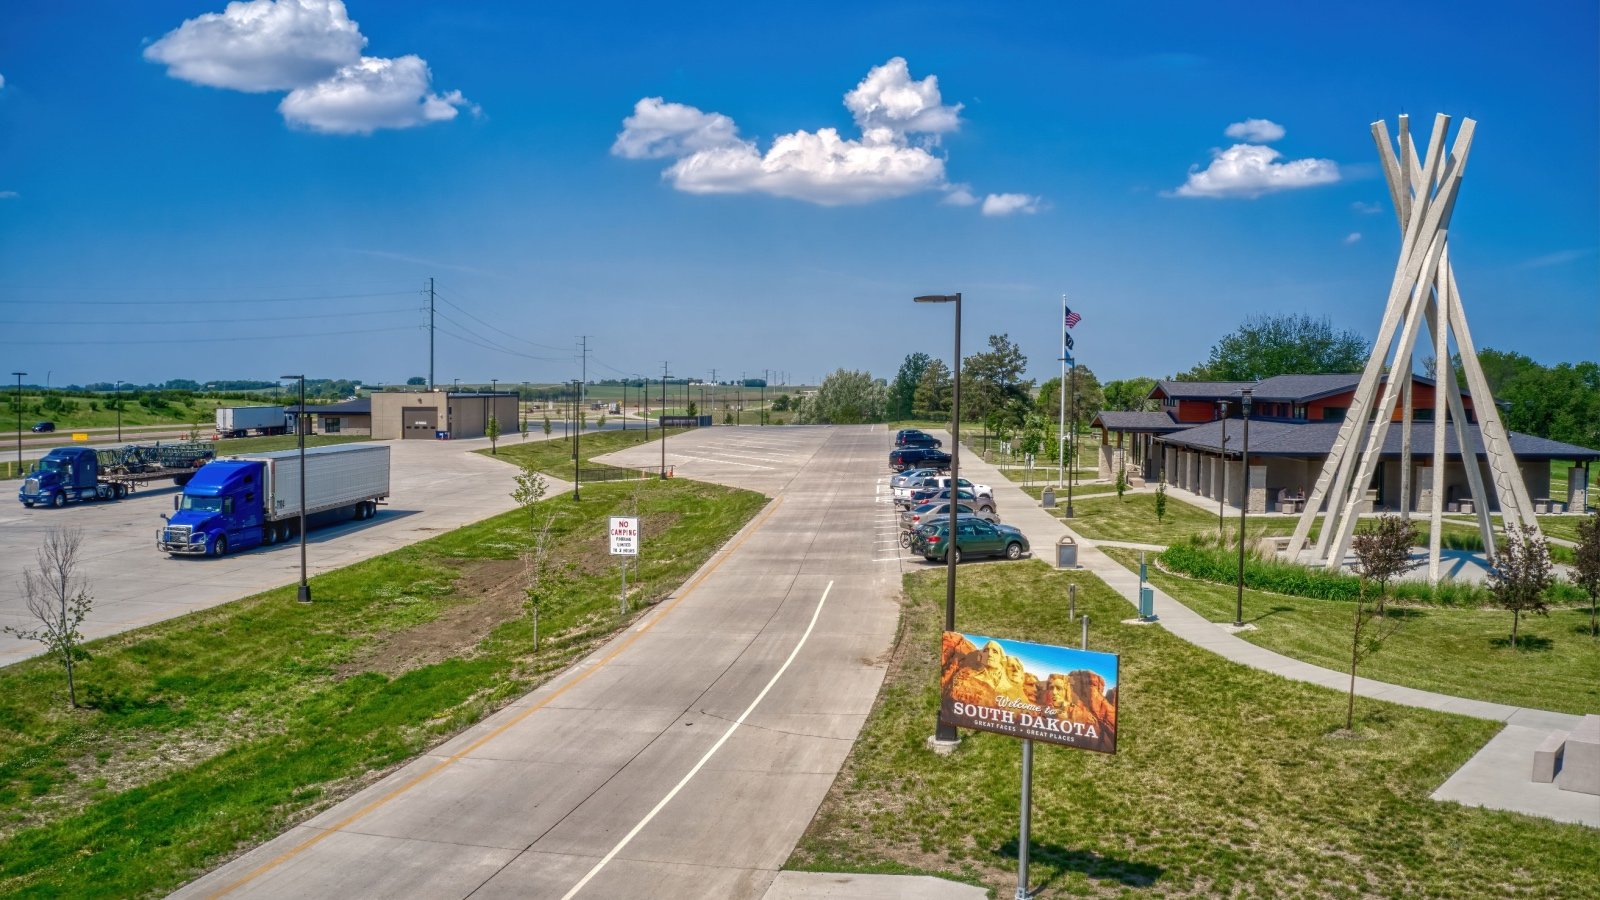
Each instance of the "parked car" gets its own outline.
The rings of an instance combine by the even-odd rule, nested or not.
[[[55,423],[51,421],[41,421],[32,426],[31,431],[37,433],[54,432],[56,429]]]
[[[891,476],[889,483],[891,489],[903,487],[914,480],[928,476],[939,475],[938,470],[930,468],[912,468]]]
[[[906,481],[902,486],[890,489],[894,502],[902,506],[909,505],[913,494],[919,490],[935,487],[935,481],[939,476],[935,473],[929,473]]]
[[[938,449],[926,448],[902,448],[891,451],[889,455],[889,467],[896,471],[923,466],[946,469],[950,466],[951,455]]]
[[[931,437],[919,429],[903,429],[897,432],[895,439],[895,447],[908,446],[908,440],[920,437]]]
[[[896,439],[898,447],[918,447],[937,448],[942,447],[942,441],[930,435],[919,432]]]
[[[981,497],[993,498],[993,491],[990,485],[973,483],[962,477],[959,481],[960,488],[971,491]],[[933,477],[931,483],[927,483],[923,486],[934,486],[942,488],[948,488],[950,483],[949,475]]]
[[[901,522],[903,527],[913,530],[936,519],[949,519],[949,501],[927,503],[901,512]],[[957,509],[958,517],[971,515],[989,522],[998,522],[998,517],[992,510],[975,508],[967,503],[959,503]]]
[[[929,487],[913,492],[910,503],[913,507],[927,503],[951,500],[950,490],[946,488],[933,488]],[[993,498],[977,496],[968,491],[963,490],[957,492],[957,502],[964,502],[973,506],[976,510],[994,513],[996,509]]]
[[[1020,530],[1008,525],[987,522],[974,518],[958,518],[954,561],[959,564],[964,557],[989,556],[1002,556],[1011,560],[1019,559],[1030,551],[1030,545]],[[949,521],[937,520],[918,529],[913,547],[929,561],[945,561],[950,542],[948,538]]]

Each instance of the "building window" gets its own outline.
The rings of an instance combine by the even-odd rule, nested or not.
[[[1413,411],[1413,420],[1418,421],[1431,422],[1434,418],[1434,408],[1415,408]]]
[[[323,429],[324,433],[335,434],[340,432],[341,422],[340,417],[325,417],[323,421]]]
[[[1342,421],[1346,418],[1347,407],[1330,407],[1322,408],[1322,415],[1323,421]]]

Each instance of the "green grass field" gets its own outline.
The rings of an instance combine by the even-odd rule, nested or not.
[[[522,440],[517,434],[503,435],[496,448],[476,451],[519,466],[531,462],[538,470],[567,481],[573,480],[572,443],[570,439],[561,439],[558,426],[552,438],[547,440]],[[584,433],[579,442],[580,450],[585,460],[646,442],[645,429],[627,429]],[[623,471],[613,467],[586,461],[583,467],[585,471],[601,470],[615,473]],[[651,442],[661,440],[661,429],[650,428],[647,436]],[[672,436],[684,433],[687,429],[672,428],[666,430],[669,443]],[[543,427],[538,422],[535,429]]]
[[[1133,610],[1089,574],[1059,572],[1031,561],[961,566],[958,623],[966,631],[1076,647],[1079,628],[1064,615],[1066,584],[1077,581],[1079,608],[1091,618],[1090,647],[1121,656],[1118,755],[1109,756],[1040,744],[1035,755],[1030,881],[1048,897],[1591,897],[1600,893],[1593,829],[1434,801],[1428,795],[1501,727],[1487,722],[1358,699],[1356,734],[1342,735],[1344,695],[1237,666],[1153,627],[1117,624]],[[1003,898],[1014,892],[1020,747],[1013,737],[968,732],[953,756],[936,756],[923,743],[933,731],[938,701],[936,655],[944,594],[943,573],[908,575],[900,638],[883,688],[858,742],[787,866],[821,871],[932,872],[984,885]]]
[[[1500,703],[1578,714],[1600,711],[1600,641],[1588,636],[1589,606],[1556,608],[1548,617],[1524,616],[1519,629],[1520,650],[1510,648],[1511,613],[1498,609],[1392,604],[1384,628],[1393,631],[1359,665],[1361,676],[1425,690]],[[1244,617],[1258,629],[1240,633],[1241,638],[1287,656],[1339,671],[1348,671],[1354,604],[1245,590]],[[1232,621],[1236,610],[1237,586],[1218,584],[1160,572],[1151,565],[1151,581],[1163,591],[1213,621]],[[1109,548],[1105,551],[1131,570],[1137,571],[1138,551]]]
[[[540,603],[541,650],[534,653],[521,554],[531,543],[528,513],[519,509],[311,580],[314,604],[296,604],[293,585],[90,644],[93,658],[79,668],[79,695],[87,707],[68,711],[60,667],[39,658],[0,669],[0,896],[142,896],[163,894],[240,850],[274,836],[542,683],[632,620],[618,612],[617,572],[604,555],[606,517],[637,508],[645,529],[659,536],[646,545],[630,602],[636,611],[668,595],[767,502],[761,495],[677,479],[669,481],[586,486],[582,504],[563,496],[544,501],[539,515],[553,510],[554,583]]]
[[[210,434],[214,428],[216,407],[273,404],[273,400],[266,398],[254,404],[234,398],[230,399],[191,397],[162,406],[148,407],[124,394],[121,422],[124,428],[147,425],[198,425],[203,434]],[[58,432],[96,428],[114,428],[118,422],[112,396],[70,397],[63,399],[70,407],[63,410],[36,409],[43,397],[24,393],[22,399],[24,407],[23,428],[28,429],[37,421],[47,420],[55,422]],[[0,430],[10,431],[16,427],[13,413],[0,417]]]

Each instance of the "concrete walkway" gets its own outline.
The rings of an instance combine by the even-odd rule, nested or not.
[[[1561,790],[1553,784],[1531,782],[1532,750],[1549,733],[1573,729],[1581,716],[1449,696],[1357,677],[1356,692],[1362,696],[1420,708],[1504,722],[1508,725],[1432,795],[1436,799],[1518,812],[1600,828],[1600,802],[1594,796]],[[1078,562],[1137,607],[1139,576],[1100,551],[1099,546],[1120,546],[1119,542],[1090,540],[1077,533],[974,454],[963,454],[961,472],[969,480],[993,484],[1002,520],[1023,530],[1039,557],[1052,558],[1052,548],[1062,536],[1072,536],[1079,544]],[[1154,591],[1154,608],[1159,624],[1174,635],[1238,663],[1288,678],[1341,691],[1349,690],[1349,675],[1284,656],[1236,637],[1218,623],[1214,623],[1158,589]]]

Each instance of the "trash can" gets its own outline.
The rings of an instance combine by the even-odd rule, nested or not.
[[[1146,586],[1140,586],[1139,610],[1141,619],[1148,621],[1154,618],[1153,603],[1153,588]]]
[[[1050,509],[1055,508],[1056,502],[1054,490],[1052,486],[1046,486],[1042,493],[1041,506],[1046,509]]]
[[[1057,568],[1078,568],[1078,549],[1074,537],[1064,536],[1059,539],[1057,546]]]

